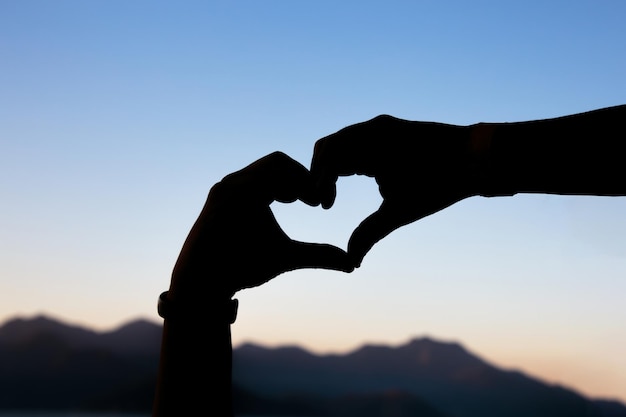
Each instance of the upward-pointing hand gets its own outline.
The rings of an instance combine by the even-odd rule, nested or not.
[[[170,288],[169,297],[187,303],[228,300],[237,290],[258,286],[285,272],[302,268],[319,268],[339,270],[349,272],[354,268],[345,251],[328,244],[309,243],[292,240],[279,226],[270,208],[272,201],[293,202],[298,199],[312,206],[320,205],[319,195],[315,189],[312,176],[306,168],[283,153],[275,152],[260,159],[241,170],[228,175],[212,187],[204,207],[186,239],[174,269]]]

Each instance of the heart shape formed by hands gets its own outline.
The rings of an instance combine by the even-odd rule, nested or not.
[[[230,297],[240,289],[257,286],[284,272],[302,268],[323,268],[349,272],[359,265],[373,245],[397,228],[433,213],[475,193],[470,172],[471,159],[467,156],[469,132],[463,127],[433,123],[412,122],[387,116],[379,116],[369,121],[348,127],[317,141],[310,171],[284,153],[274,152],[229,175],[212,187],[206,202],[183,247],[173,274],[170,296],[183,291],[189,297],[210,293],[219,298]],[[357,225],[348,242],[347,251],[326,243],[310,243],[291,239],[279,225],[270,206],[273,202],[290,203],[299,200],[311,206],[321,205],[325,210],[333,206],[337,193],[336,184],[339,176],[364,175],[375,179],[383,200],[379,207]]]
[[[301,241],[327,243],[338,247],[347,250],[349,239],[360,222],[378,209],[382,201],[375,181],[371,178],[363,176],[340,177],[337,183],[337,197],[331,209],[322,209],[318,206],[312,207],[297,201],[293,203],[282,203],[276,202],[271,205],[273,213],[281,227],[292,239]]]

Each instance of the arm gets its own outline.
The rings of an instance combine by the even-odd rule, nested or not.
[[[301,200],[310,205],[318,205],[319,201],[309,171],[301,165],[284,154],[277,152],[264,157],[245,168],[227,176],[211,189],[205,205],[187,237],[175,266],[166,300],[166,308],[157,387],[153,410],[154,417],[203,416],[223,412],[225,416],[232,415],[231,374],[232,349],[230,327],[234,320],[231,299],[238,290],[258,286],[285,272],[301,268],[325,268],[348,272],[354,269],[345,251],[330,245],[294,241],[285,234],[276,221],[269,206],[273,201],[290,202]]]
[[[205,310],[201,316],[167,317],[164,321],[158,379],[153,412],[155,416],[213,415],[216,410],[223,410],[224,417],[232,415],[231,369],[232,361],[232,353],[230,323],[225,320],[205,319],[200,321],[200,317],[207,315]]]
[[[472,129],[485,132],[490,126],[492,136],[490,150],[485,162],[484,193],[488,195],[523,193],[544,193],[570,195],[620,196],[626,195],[626,165],[623,160],[626,155],[626,106],[618,106],[552,119],[513,123],[476,124]]]

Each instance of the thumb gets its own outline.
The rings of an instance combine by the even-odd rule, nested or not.
[[[289,253],[288,270],[292,270],[306,268],[317,268],[341,271],[346,272],[352,272],[354,269],[354,263],[345,251],[339,248],[329,244],[313,243],[292,241]]]
[[[354,263],[355,267],[359,267],[364,257],[375,244],[393,231],[401,227],[432,213],[429,207],[425,207],[415,206],[415,203],[408,200],[402,201],[392,201],[384,200],[378,210],[370,215],[359,224],[353,232],[348,243],[348,254]]]
[[[379,210],[373,213],[361,222],[353,232],[348,243],[348,253],[355,267],[359,267],[364,257],[375,244],[394,230],[402,225],[394,221],[394,217],[390,211],[381,206]]]
[[[412,200],[396,201],[392,203],[388,201],[384,201],[376,212],[373,213],[360,223],[351,235],[348,245],[348,254],[354,263],[355,267],[359,267],[364,257],[375,244],[396,229],[432,214],[466,197],[462,195],[451,197],[444,196],[433,197],[431,201],[416,201]]]

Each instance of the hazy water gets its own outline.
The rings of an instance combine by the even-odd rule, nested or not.
[[[150,417],[150,414],[115,413],[96,413],[74,412],[64,412],[28,411],[18,411],[12,412],[4,411],[0,411],[0,417]]]
[[[0,411],[0,417],[151,417],[150,413],[145,414],[129,413],[112,413],[82,412],[60,411]],[[235,415],[235,417],[272,417],[266,415],[262,416],[250,415]],[[281,415],[280,417],[302,417],[297,415],[288,416]]]

